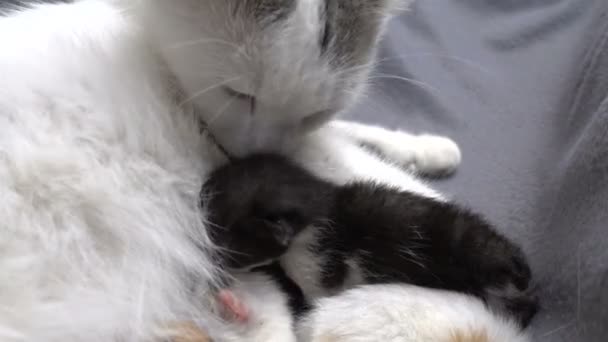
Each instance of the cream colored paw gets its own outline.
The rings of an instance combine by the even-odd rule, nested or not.
[[[414,136],[406,133],[396,132],[391,132],[389,136],[382,140],[382,143],[375,146],[387,158],[401,165],[410,171],[433,176],[450,174],[455,171],[461,161],[461,153],[457,144],[449,138],[433,135],[422,135]]]
[[[455,171],[461,162],[461,151],[457,144],[452,140],[446,137],[431,135],[421,135],[416,138],[417,141],[413,166],[415,171],[426,174],[435,175],[449,174]]]

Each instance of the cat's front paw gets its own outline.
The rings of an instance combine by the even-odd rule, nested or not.
[[[461,152],[457,144],[452,140],[446,137],[426,134],[414,136],[406,133],[396,131],[390,132],[390,136],[385,139],[383,144],[378,144],[373,147],[390,160],[400,165],[411,172],[429,176],[443,176],[448,175],[454,172],[460,164],[461,160]]]
[[[420,135],[415,138],[416,147],[413,162],[408,168],[426,175],[437,176],[445,175],[453,173],[460,164],[462,158],[460,149],[454,141],[446,137],[431,135]]]

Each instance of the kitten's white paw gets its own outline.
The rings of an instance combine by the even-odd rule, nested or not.
[[[454,141],[446,137],[431,135],[421,135],[416,137],[416,143],[417,145],[413,162],[410,166],[417,172],[432,175],[440,175],[449,174],[455,171],[460,164],[462,158],[460,149]]]

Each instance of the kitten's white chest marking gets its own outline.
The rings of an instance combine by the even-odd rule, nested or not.
[[[345,262],[348,267],[348,273],[345,280],[343,285],[339,292],[350,289],[359,285],[364,284],[365,280],[363,271],[354,257],[346,260]]]
[[[308,227],[295,238],[291,244],[286,254],[281,258],[280,263],[288,276],[300,286],[306,298],[309,300],[325,296],[326,292],[319,282],[321,274],[321,258],[313,253],[310,248],[316,241],[316,234],[318,230],[316,227]]]
[[[322,272],[332,272],[332,270],[323,270],[321,266],[323,262],[323,256],[315,253],[311,248],[317,243],[319,227],[309,227],[294,239],[286,254],[281,258],[280,262],[287,275],[300,286],[308,301],[335,295],[343,291],[364,283],[364,275],[355,258],[348,258],[344,261],[348,267],[347,274],[343,284],[338,288],[327,289],[321,284]]]

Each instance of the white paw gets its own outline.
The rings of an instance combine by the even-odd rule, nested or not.
[[[449,174],[455,171],[460,164],[461,160],[461,152],[457,144],[452,140],[446,137],[431,135],[421,135],[416,137],[416,143],[417,147],[415,151],[415,158],[413,166],[416,171],[426,174],[434,175]]]
[[[445,175],[454,172],[461,162],[461,153],[457,144],[450,139],[445,137],[432,135],[425,135],[413,136],[406,133],[393,132],[393,135],[381,146],[377,146],[386,157],[399,164],[411,171],[427,175]]]

